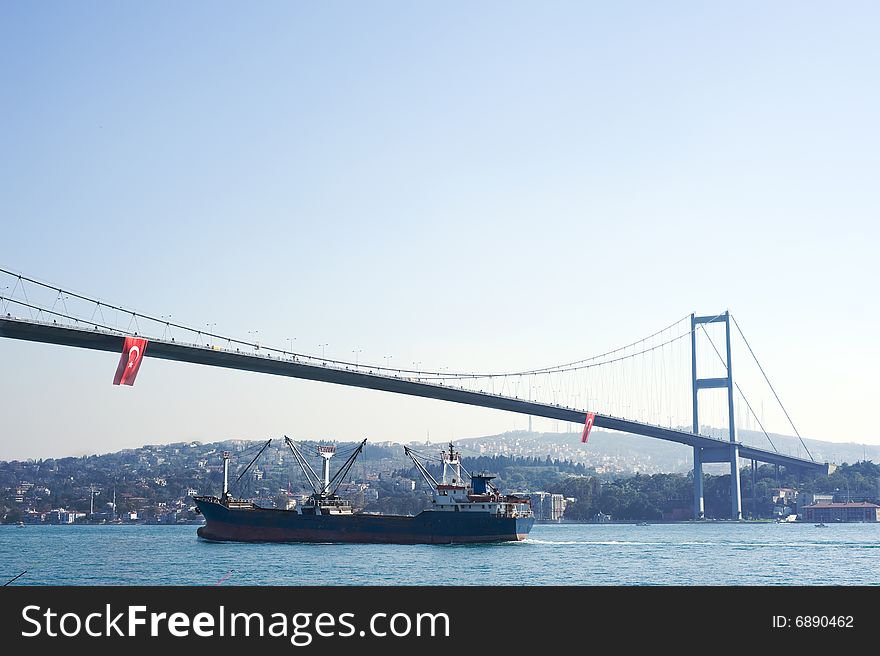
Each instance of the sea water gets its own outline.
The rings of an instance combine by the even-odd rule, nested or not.
[[[161,526],[136,525],[0,526],[0,585],[26,571],[13,585],[583,585],[880,585],[880,524],[835,524],[824,527],[802,524],[711,522],[660,524],[578,524],[536,525],[525,542],[472,545],[375,545],[210,543],[197,538],[195,525]]]

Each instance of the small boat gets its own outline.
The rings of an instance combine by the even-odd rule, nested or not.
[[[827,527],[827,525],[823,523],[819,523],[814,525],[816,526],[814,527],[821,528]]]

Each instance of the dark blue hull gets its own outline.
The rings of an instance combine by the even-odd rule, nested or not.
[[[402,544],[438,544],[491,542],[524,540],[535,520],[530,517],[503,517],[480,512],[425,511],[415,516],[398,516],[359,514],[335,515],[305,515],[285,510],[255,508],[249,509],[229,509],[212,499],[196,498],[196,502],[207,523],[198,529],[198,535],[204,539],[220,541],[259,542],[371,543]]]

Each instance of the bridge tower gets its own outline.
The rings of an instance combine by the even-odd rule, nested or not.
[[[729,311],[713,317],[691,315],[693,433],[700,434],[698,394],[701,389],[709,389],[726,388],[728,400],[729,447],[694,447],[694,518],[699,519],[704,518],[704,501],[702,463],[720,463],[729,462],[731,470],[731,518],[737,520],[742,518],[741,486],[739,466],[739,444],[737,440],[734,409],[734,387],[731,357],[731,336]],[[726,357],[727,377],[715,378],[698,378],[696,359],[696,332],[699,325],[710,323],[721,323],[725,323]]]

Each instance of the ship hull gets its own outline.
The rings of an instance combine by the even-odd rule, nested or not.
[[[196,502],[207,523],[196,531],[201,538],[214,541],[259,542],[354,543],[409,544],[442,544],[520,541],[525,539],[535,520],[530,517],[501,517],[479,512],[424,511],[416,516],[401,516],[356,514],[334,515],[303,515],[292,511],[259,508],[247,509],[229,509],[214,500],[196,498]]]

